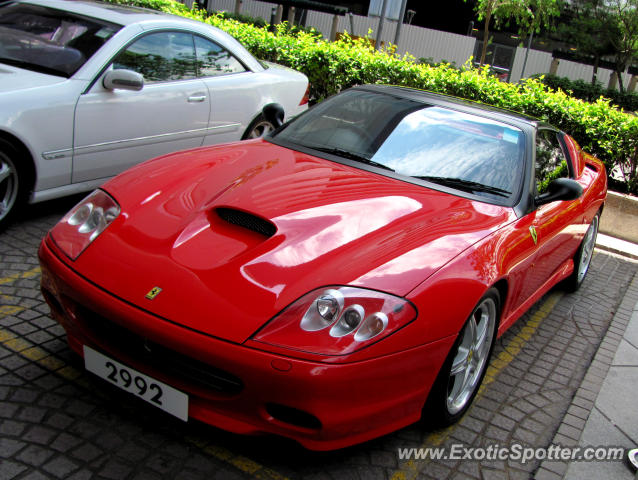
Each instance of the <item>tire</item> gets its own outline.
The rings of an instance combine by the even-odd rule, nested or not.
[[[484,295],[473,310],[462,328],[441,369],[424,407],[422,415],[423,421],[432,426],[442,427],[450,425],[456,422],[466,413],[478,391],[488,366],[495,341],[500,314],[500,294],[496,288],[491,288]]]
[[[19,154],[12,144],[0,139],[0,231],[4,229],[9,224],[16,214],[19,209],[26,203],[29,191],[27,173],[20,165],[17,161]]]
[[[570,276],[564,281],[565,291],[574,292],[578,290],[582,284],[589,269],[593,255],[593,251],[596,243],[600,217],[600,213],[597,213],[592,220],[574,258],[574,270]]]
[[[242,137],[242,140],[250,139],[259,138],[275,129],[275,127],[272,122],[268,121],[262,113],[253,120]]]

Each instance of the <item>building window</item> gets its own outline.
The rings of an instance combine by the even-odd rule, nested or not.
[[[394,20],[398,20],[400,13],[402,0],[387,0],[385,16],[386,18]],[[368,16],[381,16],[381,9],[383,4],[383,0],[371,0],[368,12]]]

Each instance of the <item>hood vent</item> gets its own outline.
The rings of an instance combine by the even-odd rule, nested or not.
[[[268,237],[272,237],[276,232],[276,228],[274,224],[266,220],[249,213],[240,210],[229,208],[221,207],[216,209],[218,216],[226,222],[242,227]]]

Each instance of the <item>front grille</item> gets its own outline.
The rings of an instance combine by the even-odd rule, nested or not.
[[[178,379],[190,384],[230,395],[239,393],[243,388],[243,382],[236,376],[227,372],[153,342],[130,331],[86,308],[76,304],[77,312],[83,320],[83,326],[98,340],[114,347],[132,359],[143,365],[147,365],[174,378]]]
[[[231,208],[220,207],[216,209],[216,211],[220,218],[229,223],[251,230],[267,237],[272,237],[276,232],[276,228],[274,224],[264,219],[243,211]]]

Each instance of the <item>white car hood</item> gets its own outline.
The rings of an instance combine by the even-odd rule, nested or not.
[[[13,92],[51,85],[64,82],[66,78],[31,71],[14,67],[0,63],[0,94],[9,92]]]

